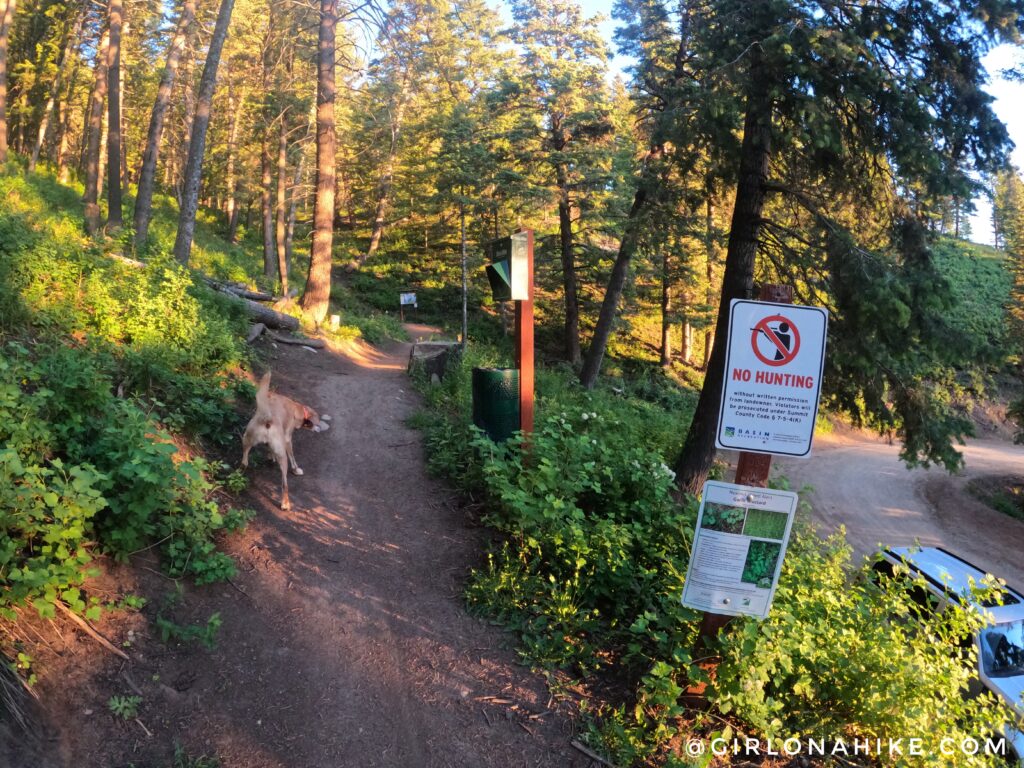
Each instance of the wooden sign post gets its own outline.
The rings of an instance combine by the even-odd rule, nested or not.
[[[534,234],[532,230],[523,230],[522,234],[526,234],[526,264],[527,298],[515,301],[515,364],[519,371],[519,381],[520,429],[525,434],[531,434],[534,428],[534,308],[533,304],[534,288]]]
[[[734,482],[739,485],[766,487],[769,479],[772,455],[742,451],[739,455]],[[694,659],[702,659],[720,630],[728,623],[733,616],[704,612],[694,650]],[[760,289],[758,300],[775,303],[792,304],[794,294],[792,286],[773,284],[763,284]],[[717,660],[708,658],[701,661],[700,666],[712,675],[717,665]],[[687,692],[692,695],[699,695],[703,693],[704,685],[696,685]],[[725,343],[725,339],[721,339],[719,343]]]

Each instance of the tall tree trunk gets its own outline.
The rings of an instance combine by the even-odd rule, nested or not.
[[[336,149],[334,104],[335,100],[335,48],[337,17],[337,0],[321,0],[317,65],[317,187],[314,212],[314,227],[309,271],[301,304],[304,310],[319,325],[328,312],[331,283],[331,277],[335,187],[335,153]]]
[[[278,270],[282,296],[288,297],[288,267],[286,251],[286,222],[287,188],[287,115],[284,111],[280,116],[277,163],[277,178],[275,207],[276,221],[276,249]]]
[[[306,134],[299,145],[299,160],[297,164],[290,193],[290,199],[285,242],[286,252],[286,263],[290,269],[293,259],[293,252],[294,236],[298,204],[300,197],[305,201],[304,186],[303,182],[306,160],[305,146],[312,135],[314,130],[316,113],[315,108],[310,112]]]
[[[714,209],[710,188],[707,193],[705,225],[706,273],[706,299],[708,306],[713,306],[716,297],[713,285],[714,279],[714,266],[716,262],[716,250],[713,214]],[[702,364],[702,369],[706,371],[709,365],[715,336],[713,328],[709,324],[704,334],[704,352]]]
[[[466,231],[466,223],[464,190],[461,189],[459,206],[460,218],[461,264],[462,290],[462,310],[461,343],[462,349],[466,348],[468,341],[468,265]]]
[[[691,324],[689,318],[685,318],[683,323],[680,355],[684,363],[688,364],[691,362],[692,354],[693,329]]]
[[[765,186],[768,176],[771,151],[771,128],[772,106],[769,84],[758,66],[759,52],[754,48],[751,53],[751,66],[754,76],[748,96],[734,210],[732,219],[715,334],[718,339],[728,339],[730,304],[734,298],[750,298],[753,294],[753,275],[766,192]],[[699,493],[713,462],[726,354],[725,344],[715,344],[693,419],[676,469],[679,486],[692,494]]]
[[[227,236],[228,242],[233,244],[237,238],[237,233],[239,214],[237,199],[237,181],[235,168],[240,106],[244,101],[241,97],[236,98],[229,79],[228,85],[229,117],[225,182],[227,191],[226,213],[227,221]]]
[[[562,162],[556,165],[556,178],[559,190],[559,202],[558,206],[560,249],[563,277],[565,315],[564,334],[564,347],[566,360],[575,367],[581,360],[581,354],[579,334],[579,312],[571,215],[571,207],[566,170]]]
[[[57,177],[60,183],[65,184],[70,181],[70,171],[67,160],[69,150],[71,127],[72,103],[72,96],[74,92],[77,78],[77,58],[69,79],[68,94],[62,105],[59,105],[59,120],[60,124],[59,135],[57,139],[56,162],[58,172]]]
[[[3,14],[0,18],[0,164],[6,163],[8,152],[7,96],[7,65],[8,59],[9,37],[16,5],[16,0],[7,0]]]
[[[59,115],[55,115],[56,107],[61,94],[64,89],[66,74],[72,71],[69,62],[73,51],[77,45],[84,19],[84,11],[78,11],[75,22],[68,30],[66,39],[57,63],[57,72],[51,86],[47,102],[44,108],[27,168],[28,173],[34,172],[42,149],[49,137],[50,129],[53,122],[52,117],[56,117],[59,124]]]
[[[272,177],[269,138],[270,124],[264,127],[261,146],[261,204],[262,224],[264,276],[269,278],[273,277],[276,267],[276,256],[274,240],[274,231],[271,187],[273,182]]]
[[[106,97],[108,32],[104,29],[97,48],[94,81],[89,107],[87,127],[88,136],[85,157],[85,189],[83,197],[86,229],[89,235],[95,235],[100,227],[100,217],[99,200],[101,147],[103,135],[103,109]]]
[[[210,119],[217,74],[222,50],[228,31],[234,0],[222,0],[200,82],[196,114],[193,123],[184,180],[182,201],[174,250],[175,258],[182,264],[188,266],[194,231],[207,131]]]
[[[130,180],[127,165],[127,146],[125,126],[126,122],[126,116],[124,108],[125,90],[125,73],[129,65],[122,45],[119,55],[119,68],[118,107],[120,119],[119,131],[120,139],[120,151],[119,166],[122,194],[129,188]],[[126,19],[123,25],[122,34],[123,38],[130,36],[130,22]]]
[[[581,384],[588,390],[595,386],[610,336],[632,258],[636,249],[641,215],[645,210],[648,198],[648,189],[655,181],[652,167],[663,155],[663,147],[659,145],[652,148],[646,157],[639,186],[627,218],[623,235],[605,294],[590,346],[585,357],[580,377]]]
[[[661,322],[660,364],[664,367],[670,367],[672,362],[671,351],[671,325],[670,321],[671,297],[670,260],[669,250],[666,246],[663,252],[662,263]]]
[[[393,183],[395,159],[397,155],[399,138],[403,121],[405,105],[404,80],[402,92],[398,94],[396,105],[391,121],[391,138],[388,154],[383,166],[378,187],[377,203],[375,213],[370,242],[366,252],[358,259],[361,265],[376,252],[383,234]]]
[[[152,202],[161,141],[167,111],[181,59],[195,15],[196,0],[185,0],[168,51],[151,117],[140,171],[134,216],[135,244],[136,249],[143,249],[148,237],[148,229],[152,213]]]
[[[109,43],[107,52],[108,102],[107,177],[108,227],[114,231],[122,226],[121,164],[121,97],[120,54],[121,32],[123,21],[123,0],[109,0],[108,12]]]

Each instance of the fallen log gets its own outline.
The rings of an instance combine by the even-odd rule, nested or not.
[[[295,317],[278,312],[251,300],[227,293],[226,296],[233,296],[236,300],[244,303],[250,317],[270,328],[294,331],[299,329],[299,320]]]
[[[277,334],[270,334],[272,339],[281,343],[293,345],[297,345],[310,347],[318,349],[323,349],[326,345],[322,339],[303,337],[290,337]]]

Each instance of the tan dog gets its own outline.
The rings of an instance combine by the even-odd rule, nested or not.
[[[248,424],[243,439],[242,467],[248,467],[248,456],[253,445],[268,444],[281,469],[282,492],[281,509],[290,510],[288,487],[288,470],[289,464],[296,475],[302,475],[304,471],[297,466],[292,447],[292,432],[298,428],[307,428],[317,432],[327,431],[330,418],[327,414],[321,416],[305,406],[284,396],[270,392],[269,386],[271,375],[268,371],[260,381],[256,395],[256,412]]]

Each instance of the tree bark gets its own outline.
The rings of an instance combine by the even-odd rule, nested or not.
[[[239,214],[237,199],[237,181],[235,167],[236,159],[239,113],[244,99],[235,95],[229,78],[228,86],[229,118],[225,183],[227,191],[226,211],[227,223],[227,239],[229,243],[236,243]]]
[[[148,229],[152,213],[152,200],[154,192],[156,173],[165,118],[182,56],[195,15],[196,0],[185,0],[167,54],[165,64],[151,116],[140,170],[134,216],[135,246],[137,250],[143,248],[148,238]]]
[[[109,0],[108,9],[109,42],[107,54],[108,105],[107,128],[108,132],[107,147],[107,185],[108,215],[107,226],[112,230],[118,230],[122,227],[121,162],[121,87],[120,62],[121,33],[123,21],[123,0]]]
[[[652,183],[650,165],[661,157],[664,147],[656,146],[650,150],[645,161],[644,171],[626,222],[623,235],[602,304],[599,316],[588,352],[585,357],[580,377],[581,384],[587,389],[591,389],[595,386],[610,336],[632,258],[636,250],[639,220],[646,206],[648,197],[648,186]]]
[[[3,14],[0,18],[0,164],[6,163],[8,152],[7,96],[7,68],[10,31],[16,6],[16,0],[7,0]]]
[[[670,311],[671,298],[670,259],[668,247],[663,251],[662,264],[661,324],[660,364],[664,367],[670,367],[672,362],[671,351],[671,334]]]
[[[218,69],[222,50],[228,31],[234,0],[222,0],[200,82],[196,114],[193,123],[184,180],[182,202],[174,251],[175,258],[183,265],[188,265],[194,232],[207,130],[209,125]]]
[[[277,263],[282,296],[288,297],[288,267],[286,253],[286,216],[287,194],[287,126],[286,113],[281,113],[280,118],[277,163],[277,177],[275,209],[276,219],[276,247]]]
[[[560,248],[563,276],[565,314],[564,335],[564,345],[566,360],[575,367],[581,360],[581,352],[579,334],[579,309],[571,215],[571,207],[566,170],[562,163],[557,163],[556,168],[556,176],[559,192],[559,201],[558,205]]]
[[[261,145],[261,210],[263,245],[263,255],[264,277],[272,278],[276,269],[276,255],[274,241],[274,231],[271,188],[273,181],[272,176],[269,139],[269,132],[272,126],[268,125],[264,127]]]
[[[714,271],[714,265],[716,261],[716,253],[713,214],[714,209],[710,188],[706,201],[705,239],[706,255],[706,299],[708,306],[712,306],[715,299],[715,293],[713,285]],[[706,371],[710,362],[710,358],[715,337],[713,328],[709,325],[704,334],[704,349],[702,365],[702,369]]]
[[[99,189],[100,183],[100,162],[103,125],[103,109],[106,97],[108,32],[105,28],[98,44],[93,86],[88,117],[88,135],[85,159],[85,191],[83,196],[86,229],[89,235],[94,235],[100,229]]]
[[[736,194],[715,334],[718,339],[727,339],[731,299],[752,297],[754,268],[765,200],[771,150],[772,106],[770,86],[759,66],[759,57],[755,48],[751,54],[752,83],[747,102]],[[700,492],[714,459],[726,353],[725,344],[715,344],[692,423],[676,468],[678,485],[684,490],[695,495]]]
[[[334,212],[336,151],[334,106],[335,98],[335,48],[337,17],[337,0],[321,0],[317,65],[318,73],[317,90],[317,189],[314,210],[314,227],[309,271],[301,304],[304,310],[319,325],[326,316],[330,298]]]
[[[298,202],[303,185],[303,180],[306,158],[304,147],[301,143],[299,159],[297,164],[290,194],[289,209],[286,228],[285,247],[285,255],[286,263],[289,269],[292,263],[295,226],[296,222]]]

